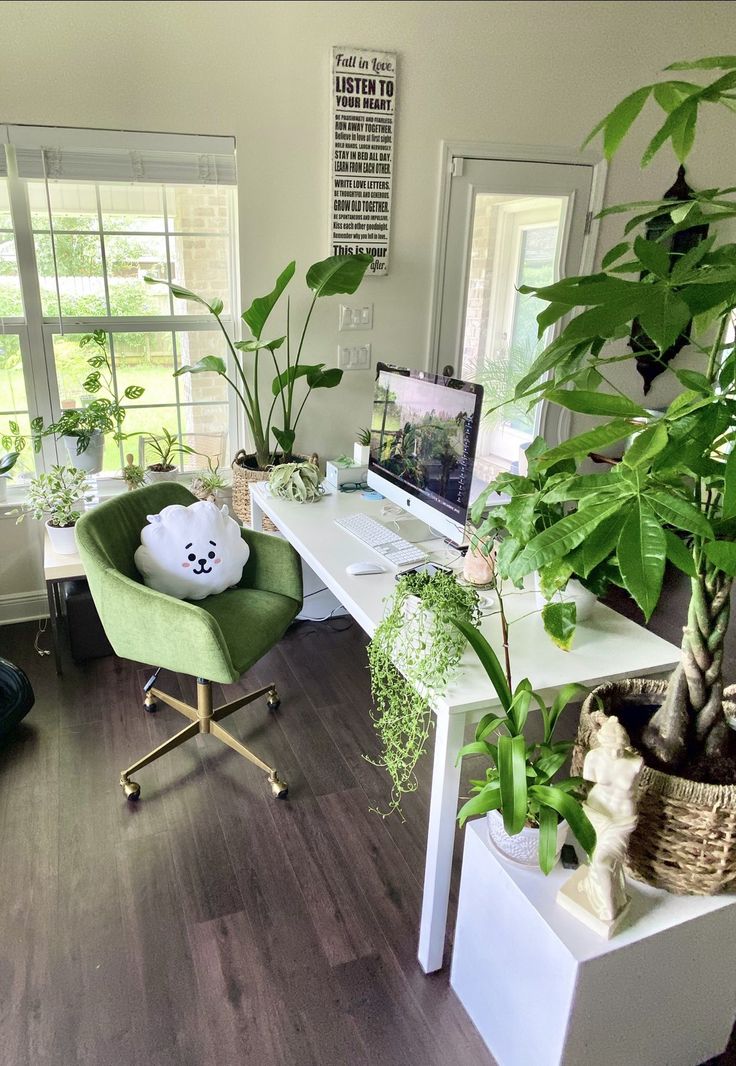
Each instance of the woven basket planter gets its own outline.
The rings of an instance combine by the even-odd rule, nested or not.
[[[736,785],[714,785],[690,781],[645,766],[639,784],[637,826],[629,842],[627,869],[635,877],[676,894],[713,895],[736,888]],[[666,681],[631,679],[600,685],[586,700],[582,709],[573,757],[573,773],[581,774],[583,760],[591,745],[591,738],[598,728],[594,715],[599,708],[595,696],[599,697],[604,714],[618,714],[617,708],[629,698],[628,717],[636,713],[636,702],[654,704],[661,702],[667,687]],[[736,686],[726,690],[726,697],[736,698]]]
[[[252,523],[250,483],[268,481],[270,474],[270,470],[259,470],[241,466],[237,459],[246,454],[241,451],[236,455],[232,465],[232,496],[233,512],[246,526],[251,527]],[[269,518],[264,515],[263,522],[263,527],[265,531],[275,532],[277,528]]]

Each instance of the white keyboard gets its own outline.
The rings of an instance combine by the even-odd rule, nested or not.
[[[381,523],[363,514],[357,514],[334,520],[335,524],[349,533],[362,543],[377,553],[388,563],[398,569],[411,566],[427,560],[427,553],[416,545],[405,540]]]

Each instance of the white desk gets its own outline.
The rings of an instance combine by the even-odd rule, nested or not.
[[[608,679],[657,674],[671,669],[679,659],[679,649],[606,607],[597,603],[589,620],[577,628],[572,652],[566,653],[556,648],[544,632],[533,592],[514,593],[504,598],[509,620],[520,619],[512,626],[511,661],[515,682],[528,675],[535,689],[549,696],[571,681],[591,686]],[[461,767],[454,765],[467,722],[476,722],[489,707],[498,706],[498,700],[479,662],[468,648],[459,675],[433,709],[437,720],[418,958],[426,973],[442,967]],[[348,563],[375,557],[369,549],[333,523],[336,518],[361,511],[380,520],[381,502],[364,499],[360,493],[334,493],[313,504],[303,505],[270,497],[266,482],[251,485],[253,528],[261,529],[263,514],[267,515],[367,633],[371,636],[384,613],[384,602],[395,586],[394,572],[357,578],[346,573]],[[501,648],[499,619],[495,614],[483,621],[482,630],[499,654]],[[437,548],[441,543],[434,541],[425,546]]]

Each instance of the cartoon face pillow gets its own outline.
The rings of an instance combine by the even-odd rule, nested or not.
[[[148,516],[148,525],[141,531],[141,545],[135,552],[134,560],[146,586],[179,599],[198,600],[219,593],[238,583],[249,554],[248,546],[241,536],[238,524],[229,516],[227,507],[218,508],[212,501],[198,501],[188,506],[176,505],[166,506],[160,513]]]

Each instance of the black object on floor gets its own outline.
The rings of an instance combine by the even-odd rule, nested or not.
[[[69,635],[71,655],[76,663],[112,655],[113,650],[107,638],[93,600],[86,580],[71,580],[64,583],[63,592]]]
[[[31,683],[23,670],[4,659],[0,657],[0,739],[13,730],[33,706],[35,698]]]

